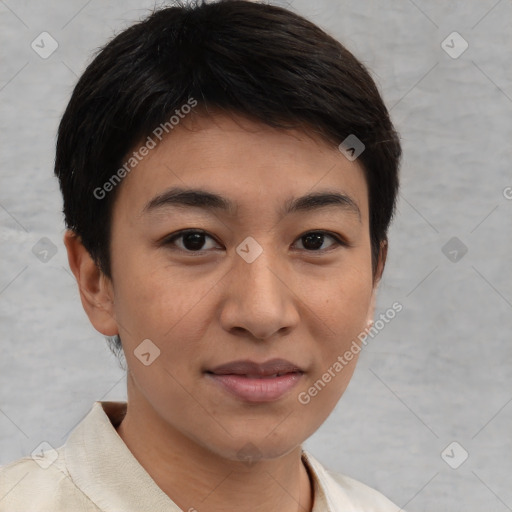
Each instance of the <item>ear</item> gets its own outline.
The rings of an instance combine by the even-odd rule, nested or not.
[[[377,268],[375,274],[373,282],[373,288],[370,306],[368,311],[367,320],[367,324],[369,328],[372,325],[375,311],[378,286],[382,277],[387,257],[388,247],[388,241],[384,239],[381,243],[379,252]]]
[[[74,231],[67,229],[64,236],[64,241],[67,251],[69,265],[76,279],[79,289],[82,305],[92,324],[96,330],[106,336],[113,336],[118,334],[118,330],[114,315],[113,306],[113,290],[111,280],[106,277],[100,270],[82,243],[80,238]]]

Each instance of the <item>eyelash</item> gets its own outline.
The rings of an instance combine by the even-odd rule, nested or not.
[[[320,230],[310,230],[300,235],[296,240],[299,240],[307,235],[314,234],[320,234],[329,237],[335,241],[334,245],[327,249],[314,250],[300,249],[311,254],[329,252],[338,246],[345,247],[350,247],[350,244],[338,235],[328,231]],[[207,237],[210,238],[216,242],[215,238],[210,235],[205,231],[198,229],[190,229],[186,230],[182,230],[167,237],[163,240],[162,245],[167,246],[173,245],[176,240],[183,237],[188,234],[192,234],[196,233],[203,234]],[[209,251],[209,249],[203,250],[193,251],[176,247],[176,250],[183,252],[190,255],[195,255],[199,256],[204,254]]]

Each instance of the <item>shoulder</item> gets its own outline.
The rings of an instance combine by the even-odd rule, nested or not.
[[[347,510],[354,512],[405,512],[402,508],[396,505],[380,492],[357,480],[326,468],[310,454],[306,452],[305,455],[307,461],[315,473],[317,479],[325,495],[325,499],[332,510],[337,512]]]
[[[380,492],[373,488],[357,480],[342,474],[327,470],[327,472],[334,482],[341,488],[343,492],[349,496],[354,505],[359,507],[366,512],[405,512],[402,508],[396,505]]]
[[[94,512],[98,510],[74,484],[70,476],[66,471],[64,461],[64,449],[46,451],[41,455],[34,458],[27,456],[0,467],[0,512],[17,512],[21,510],[30,510],[34,512],[56,512],[70,509],[83,512]]]

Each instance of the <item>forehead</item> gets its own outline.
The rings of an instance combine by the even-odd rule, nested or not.
[[[227,200],[226,213],[240,215],[257,206],[259,211],[278,208],[281,214],[292,206],[293,198],[322,190],[337,193],[353,201],[363,222],[367,216],[367,190],[363,170],[357,160],[351,162],[335,147],[313,133],[303,131],[278,129],[238,116],[218,114],[212,116],[191,116],[183,121],[149,151],[123,180],[116,202],[120,203],[117,208],[141,215],[151,210],[148,206],[170,191],[183,190],[206,190]]]

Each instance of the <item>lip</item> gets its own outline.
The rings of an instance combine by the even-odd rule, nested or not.
[[[261,363],[245,360],[234,361],[216,367],[211,370],[206,371],[206,375],[228,392],[245,401],[252,402],[268,402],[280,399],[300,381],[304,372],[299,366],[284,359],[274,359]]]

